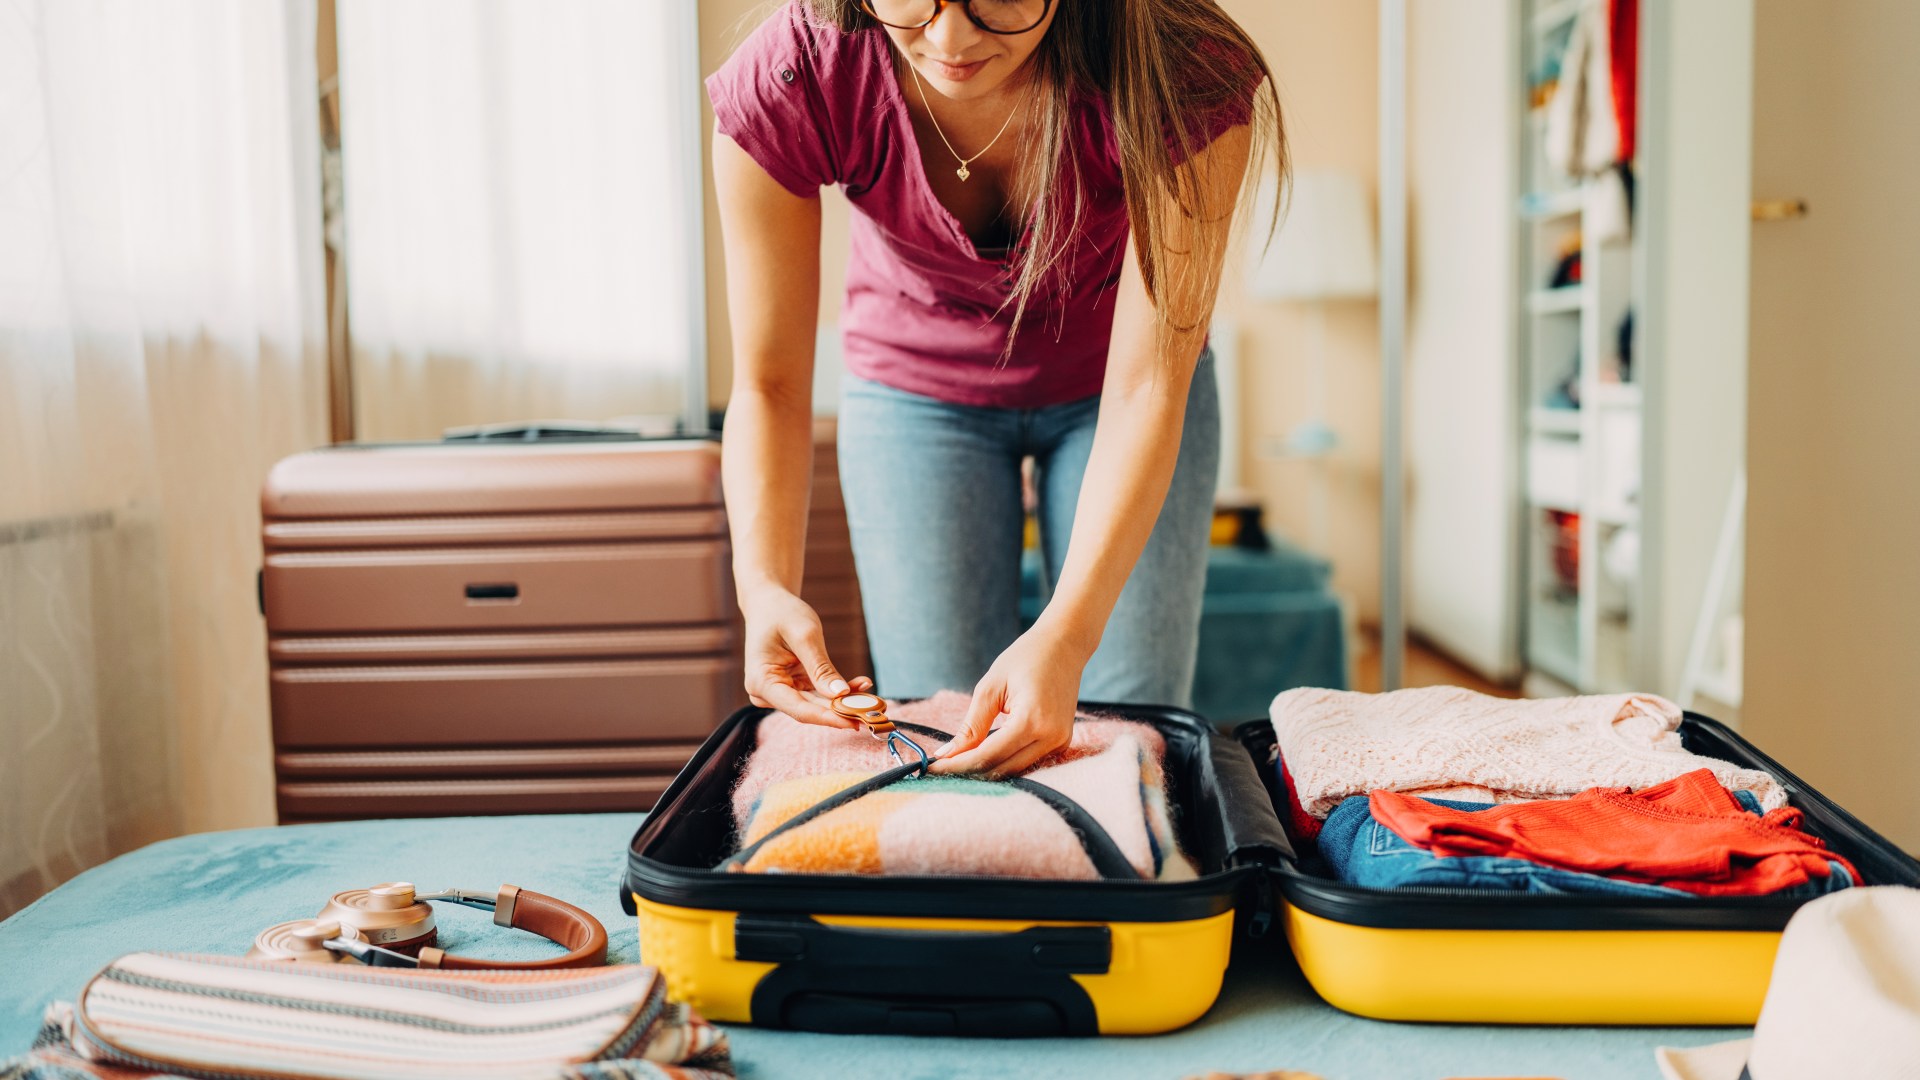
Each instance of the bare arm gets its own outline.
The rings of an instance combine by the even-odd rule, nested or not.
[[[723,234],[733,351],[733,382],[723,439],[723,477],[732,541],[736,589],[746,625],[745,684],[752,701],[809,722],[851,726],[827,707],[825,698],[847,688],[826,654],[819,618],[798,596],[802,578],[812,459],[811,400],[819,286],[820,200],[797,196],[780,185],[728,136],[714,133],[713,166]]]
[[[1202,212],[1192,218],[1173,213],[1176,229],[1158,258],[1158,301],[1177,330],[1162,332],[1130,241],[1120,282],[1095,436],[1076,509],[1073,531],[1059,584],[1037,623],[1000,657],[976,690],[963,733],[953,741],[940,771],[1019,772],[1069,740],[1080,675],[1097,646],[1122,589],[1147,542],[1174,474],[1189,388],[1217,294],[1227,235],[1249,156],[1250,129],[1242,125],[1225,132],[1183,168],[1183,181],[1195,189]],[[1001,715],[1009,717],[989,736],[988,731]]]

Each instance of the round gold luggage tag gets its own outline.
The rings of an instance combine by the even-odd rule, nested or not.
[[[830,704],[837,715],[861,722],[873,738],[884,741],[889,753],[896,762],[903,765],[907,763],[901,756],[899,744],[903,743],[918,755],[918,774],[925,775],[931,758],[919,744],[899,730],[886,714],[886,702],[877,695],[869,692],[851,690],[832,698]]]

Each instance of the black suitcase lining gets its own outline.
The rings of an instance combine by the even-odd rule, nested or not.
[[[1485,891],[1412,888],[1383,891],[1337,882],[1312,845],[1301,845],[1306,853],[1279,866],[1274,873],[1283,897],[1305,912],[1341,923],[1387,929],[1514,930],[1714,930],[1779,931],[1807,898],[1761,897],[1659,899],[1491,893]],[[1689,712],[1680,730],[1686,750],[1769,772],[1787,789],[1790,804],[1805,813],[1804,827],[1859,869],[1866,885],[1893,884],[1920,887],[1920,863],[1718,722]],[[1275,739],[1269,722],[1256,720],[1236,728],[1236,737],[1259,766],[1259,776],[1274,807],[1281,808],[1287,803],[1276,770],[1270,765]]]
[[[1086,711],[1152,723],[1166,737],[1169,795],[1182,848],[1197,862],[1202,876],[1186,882],[1058,881],[1005,878],[742,874],[713,871],[734,849],[731,790],[751,746],[753,727],[768,709],[742,709],[727,720],[671,786],[631,844],[622,904],[631,912],[633,891],[653,901],[699,908],[754,912],[1162,922],[1206,918],[1239,908],[1258,877],[1290,853],[1285,835],[1243,750],[1196,715],[1178,711],[1086,703]],[[1195,795],[1204,790],[1214,795],[1198,806]]]

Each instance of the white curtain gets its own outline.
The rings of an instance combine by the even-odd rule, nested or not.
[[[696,140],[688,126],[698,114],[692,0],[339,0],[338,13],[348,281],[358,438],[432,438],[449,426],[539,418],[604,419],[681,411],[689,360],[698,344],[694,245],[701,244]]]
[[[0,914],[117,851],[178,832],[273,821],[263,630],[254,603],[259,483],[273,459],[324,441],[326,403],[312,0],[13,0],[0,15]]]

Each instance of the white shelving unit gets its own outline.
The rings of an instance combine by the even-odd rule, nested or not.
[[[1545,108],[1532,106],[1540,76],[1564,47],[1581,0],[1523,0],[1521,92],[1528,105],[1521,128],[1521,197],[1515,209],[1520,246],[1519,359],[1522,519],[1526,524],[1520,618],[1523,656],[1532,690],[1545,693],[1618,691],[1639,685],[1635,574],[1617,575],[1608,568],[1635,569],[1628,548],[1638,545],[1642,483],[1642,389],[1623,375],[1618,344],[1622,321],[1637,305],[1633,250],[1629,242],[1598,243],[1583,228],[1605,196],[1597,180],[1574,183],[1551,172],[1544,155]],[[1566,253],[1578,250],[1581,270],[1578,282],[1554,286],[1556,271]]]

